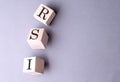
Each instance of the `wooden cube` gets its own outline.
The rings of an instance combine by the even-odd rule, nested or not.
[[[38,7],[38,8],[34,14],[35,19],[36,19],[41,22],[45,24],[45,25],[49,25],[55,16],[56,15],[54,11],[55,10],[53,10],[50,8],[42,4]]]
[[[39,73],[41,76],[44,72],[44,60],[38,57],[26,57],[28,58],[24,58],[23,71],[25,73],[27,73],[33,75],[38,75]]]
[[[34,28],[30,29],[28,36],[28,37],[27,41],[31,48],[34,49],[45,49],[46,47],[46,45],[48,41],[48,37],[47,33],[44,28]]]

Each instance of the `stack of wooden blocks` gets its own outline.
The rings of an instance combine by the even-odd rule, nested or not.
[[[28,35],[27,41],[31,48],[34,49],[45,49],[48,41],[48,37],[49,38],[47,33],[45,29],[43,28],[31,28]],[[23,72],[26,73],[28,73],[34,75],[39,74],[43,74],[44,70],[44,66],[45,62],[44,59],[38,58],[40,57],[34,56],[36,57],[30,57],[24,58]],[[42,4],[38,7],[38,8],[34,14],[34,18],[43,23],[46,25],[50,25],[50,24],[55,16],[56,15],[53,9],[50,8]]]

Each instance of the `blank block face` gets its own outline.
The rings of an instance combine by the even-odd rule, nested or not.
[[[54,11],[55,10],[53,10],[50,8],[42,4],[38,7],[38,8],[34,14],[35,19],[36,19],[41,22],[45,24],[45,25],[49,25],[55,16],[56,15]]]
[[[44,28],[33,28],[31,29],[30,30],[28,36],[28,37],[27,41],[31,48],[34,49],[45,49],[48,41],[48,36]]]
[[[38,57],[27,57],[29,58],[24,58],[23,68],[23,72],[26,73],[33,75],[36,75],[41,74],[39,75],[43,74],[44,70],[44,60]]]

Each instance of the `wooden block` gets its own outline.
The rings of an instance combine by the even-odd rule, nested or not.
[[[48,41],[48,37],[47,33],[44,28],[34,28],[30,29],[28,36],[28,37],[27,41],[31,48],[34,49],[45,49],[46,47],[46,45]]]
[[[42,4],[38,7],[38,8],[34,14],[35,19],[36,19],[41,22],[45,24],[45,25],[49,25],[55,16],[56,15],[54,11],[55,10],[53,10],[50,8]]]
[[[38,74],[42,75],[44,72],[44,60],[38,57],[26,57],[28,58],[24,58],[23,68],[23,72],[26,73],[33,75],[38,75]]]

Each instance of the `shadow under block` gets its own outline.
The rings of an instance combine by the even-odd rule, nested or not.
[[[55,16],[56,15],[53,9],[50,8],[42,4],[37,8],[37,9],[35,13],[34,14],[34,18],[43,23],[46,25],[49,25]]]
[[[48,41],[48,36],[46,30],[43,28],[34,28],[30,29],[28,36],[28,37],[27,41],[31,48],[34,49],[45,49]]]
[[[23,67],[23,72],[26,73],[33,75],[40,75],[38,74],[42,75],[44,72],[44,60],[38,57],[26,57],[28,58],[24,58]]]

